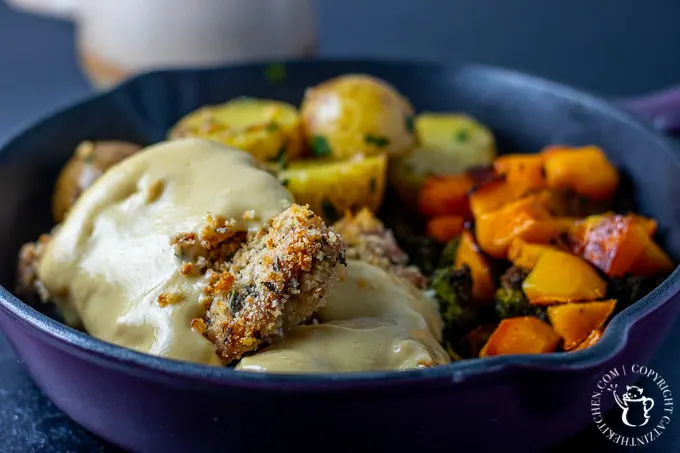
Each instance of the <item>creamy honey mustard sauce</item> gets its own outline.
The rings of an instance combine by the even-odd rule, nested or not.
[[[208,213],[236,219],[242,228],[257,228],[291,204],[291,196],[271,175],[257,168],[255,162],[248,154],[211,142],[198,139],[181,139],[152,146],[111,168],[82,195],[53,237],[37,270],[51,297],[71,321],[78,320],[90,334],[101,339],[146,353],[205,364],[220,365],[213,345],[191,326],[191,319],[205,315],[205,309],[198,300],[204,284],[203,277],[181,276],[178,271],[182,261],[174,255],[169,239],[178,233],[201,231]],[[449,362],[448,356],[440,345],[441,323],[436,304],[410,284],[374,266],[351,260],[343,280],[332,284],[328,305],[319,312],[320,325],[297,326],[283,339],[240,362],[236,369],[251,371],[299,372],[399,370]],[[163,307],[157,302],[160,294],[179,294],[182,298]],[[245,221],[243,214],[255,210],[256,219]]]
[[[345,372],[412,369],[422,365],[444,364],[449,362],[449,357],[440,344],[442,326],[436,303],[428,298],[409,283],[375,266],[360,261],[348,261],[347,272],[343,279],[332,286],[327,306],[318,312],[320,324],[296,326],[281,340],[254,355],[242,359],[236,369],[263,372]]]

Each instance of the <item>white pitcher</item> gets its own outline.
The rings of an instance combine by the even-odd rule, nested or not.
[[[73,18],[77,24],[77,46],[82,67],[96,85],[107,86],[135,73],[157,68],[189,66],[209,66],[233,62],[313,57],[316,51],[316,27],[313,0],[10,0],[13,4],[34,10]]]

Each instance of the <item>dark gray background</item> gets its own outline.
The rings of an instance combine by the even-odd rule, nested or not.
[[[630,95],[652,91],[680,82],[680,0],[318,0],[321,56],[360,56],[486,63],[516,68],[561,81],[609,96]],[[90,88],[78,69],[73,48],[73,27],[68,23],[13,12],[0,0],[0,141],[37,116],[89,93]],[[109,451],[105,446],[73,424],[44,398],[0,336],[0,451]],[[680,323],[652,364],[680,393],[680,372],[675,345],[680,344]],[[564,446],[561,451],[616,451],[612,444],[591,430]],[[680,451],[680,420],[675,420],[669,431],[644,451],[662,453]]]

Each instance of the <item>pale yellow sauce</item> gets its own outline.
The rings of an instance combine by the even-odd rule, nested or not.
[[[53,237],[39,266],[39,275],[51,296],[71,323],[79,322],[93,336],[129,348],[159,356],[214,365],[220,364],[212,344],[191,327],[191,320],[206,314],[199,300],[204,278],[181,276],[178,271],[182,261],[174,255],[169,239],[177,233],[200,231],[209,213],[239,220],[241,228],[256,228],[292,203],[289,193],[269,174],[257,168],[254,160],[247,154],[214,142],[197,139],[183,139],[154,145],[111,168],[82,195]],[[297,372],[338,371],[358,371],[414,368],[422,364],[448,363],[448,357],[438,342],[441,330],[436,304],[410,285],[376,267],[361,262],[350,262],[345,278],[332,286],[328,305],[319,313],[322,324],[296,327],[282,340],[243,360],[238,370]],[[184,295],[177,303],[161,307],[157,297],[164,293],[176,293]],[[243,220],[244,212],[255,210],[255,220]]]
[[[428,298],[409,283],[391,275],[377,267],[360,261],[349,261],[346,276],[332,286],[327,306],[319,311],[320,324],[295,327],[281,340],[256,354],[242,359],[236,369],[252,371],[285,372],[347,372],[410,369],[425,365],[445,364],[449,362],[449,357],[440,344],[442,327],[436,303]]]

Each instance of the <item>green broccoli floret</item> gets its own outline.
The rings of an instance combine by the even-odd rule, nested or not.
[[[434,291],[439,302],[442,318],[446,325],[454,330],[459,330],[469,325],[476,317],[473,307],[472,284],[472,279],[469,267],[465,265],[460,269],[454,269],[450,267],[437,270],[433,276],[431,286]]]
[[[482,305],[476,302],[472,294],[472,279],[469,267],[465,265],[459,269],[455,269],[451,266],[438,269],[431,280],[431,287],[439,303],[441,315],[444,322],[443,343],[453,360],[458,360],[462,357],[470,357],[469,348],[465,336],[470,331],[489,319],[488,309]]]
[[[459,237],[448,242],[445,246],[441,254],[440,258],[439,267],[443,268],[453,266],[454,263],[459,241]]]
[[[607,280],[607,298],[617,300],[616,309],[617,313],[636,302],[650,292],[663,281],[666,277],[644,277],[629,275],[625,275],[622,277],[605,277]]]
[[[530,303],[522,289],[522,283],[530,272],[515,266],[511,266],[500,278],[500,285],[495,294],[494,299],[494,310],[497,317],[502,320],[508,318],[522,316],[535,316],[543,320],[547,320],[546,312],[545,308],[536,306]]]

